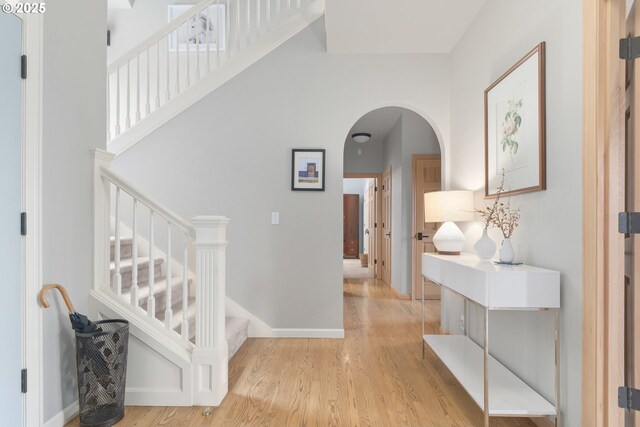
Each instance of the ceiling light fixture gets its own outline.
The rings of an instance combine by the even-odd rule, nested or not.
[[[372,135],[369,133],[353,133],[351,137],[355,142],[359,143],[363,143],[368,142]]]

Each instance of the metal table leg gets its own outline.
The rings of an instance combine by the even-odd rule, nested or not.
[[[560,344],[559,330],[560,326],[560,310],[556,308],[555,313],[555,329],[554,333],[555,347],[555,407],[556,409],[555,426],[558,427],[559,423],[560,411]]]
[[[421,298],[422,302],[422,333],[421,337],[422,349],[422,358],[424,361],[425,355],[424,337],[425,333],[425,279],[426,278],[422,277],[422,294]]]
[[[489,408],[489,378],[488,374],[489,362],[489,309],[485,307],[485,323],[484,346],[484,427],[489,427],[489,421],[490,417]]]

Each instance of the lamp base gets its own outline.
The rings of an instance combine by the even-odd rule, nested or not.
[[[436,252],[440,255],[459,255],[462,253],[459,251],[438,251]]]
[[[448,255],[460,255],[465,243],[465,236],[455,223],[449,221],[443,223],[436,233],[433,238],[433,242],[436,249],[439,254]]]

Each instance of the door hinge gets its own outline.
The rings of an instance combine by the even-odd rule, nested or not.
[[[618,387],[618,404],[620,408],[630,411],[640,411],[640,390],[626,387]]]
[[[618,219],[619,219],[618,228],[619,233],[626,234],[640,234],[640,212],[620,212]]]
[[[619,46],[619,55],[620,59],[627,60],[634,60],[640,57],[640,37],[632,37],[630,36],[626,38],[620,39]]]
[[[374,228],[377,228],[378,227],[377,223],[374,223]]]
[[[383,259],[382,264],[383,268],[385,266],[385,262]]]
[[[374,265],[377,265],[378,262],[376,258],[374,261]]]
[[[27,77],[27,57],[26,55],[22,55],[21,58],[21,77],[22,79],[26,79]]]
[[[374,190],[375,191],[377,192],[378,191],[378,187],[376,186]]]
[[[385,185],[382,185],[382,189],[384,192],[385,188]]]
[[[20,216],[20,230],[21,236],[26,236],[27,234],[27,214],[26,212],[22,212]]]
[[[21,372],[21,392],[23,393],[27,393],[27,369],[22,369]]]

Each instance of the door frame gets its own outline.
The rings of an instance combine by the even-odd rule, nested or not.
[[[382,178],[382,174],[376,173],[343,173],[343,179],[356,179],[363,178],[376,179],[376,190],[374,193],[374,197],[376,226],[379,223],[381,216],[381,202],[378,189],[377,189],[381,182]],[[381,269],[381,263],[375,263],[381,253],[382,235],[382,231],[381,227],[377,226],[375,228],[374,236],[375,246],[375,255],[373,259],[374,264],[374,278],[381,279],[382,270]]]
[[[42,264],[41,205],[42,139],[42,76],[43,16],[39,14],[26,14],[18,16],[23,22],[23,51],[28,59],[28,76],[23,82],[23,177],[22,181],[23,203],[23,211],[27,213],[27,234],[24,238],[23,254],[24,260],[23,317],[23,367],[28,370],[27,392],[23,396],[23,412],[24,426],[34,427],[43,425],[43,396],[42,309],[37,302],[37,295],[42,285]]]
[[[416,256],[416,251],[417,241],[415,237],[417,232],[417,228],[415,211],[416,201],[416,188],[417,174],[416,165],[419,160],[440,160],[441,168],[440,184],[442,189],[444,183],[442,173],[442,158],[441,154],[412,154],[412,203],[411,207],[412,211],[412,252],[411,256],[412,270],[412,275],[411,279],[412,287],[411,299],[416,299],[417,291],[415,287],[414,279],[416,274],[417,263]]]
[[[621,0],[583,0],[583,219],[583,241],[582,272],[583,276],[582,373],[582,425],[586,427],[616,427],[624,425],[624,411],[617,406],[617,388],[624,384],[624,332],[620,333],[625,317],[624,290],[624,236],[617,231],[618,213],[624,211],[625,145],[624,135],[625,97],[624,76],[625,62],[618,59],[618,42],[626,33],[626,3]]]
[[[391,185],[388,191],[391,193],[390,200],[391,205],[389,208],[389,214],[390,218],[387,219],[388,228],[392,227],[393,210],[392,173],[392,165],[389,165],[381,175],[380,183],[383,187],[381,193],[384,193],[384,176],[388,174]],[[397,291],[393,285],[392,267],[393,265],[393,235],[390,234],[390,246],[387,261],[387,268],[389,271],[389,278],[388,282],[384,280],[384,275],[382,272],[382,265],[381,268],[381,272],[380,279],[388,285],[392,290]],[[380,199],[381,213],[380,220],[382,220],[382,212],[384,211],[382,208],[384,195],[381,195]],[[384,232],[383,227],[380,227],[381,247],[382,248],[384,238],[382,233]],[[393,230],[389,232],[393,234]]]

